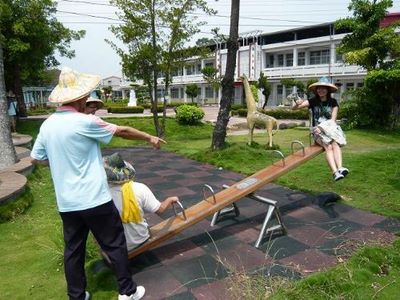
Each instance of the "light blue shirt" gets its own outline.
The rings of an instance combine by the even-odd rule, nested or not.
[[[16,101],[11,101],[9,105],[8,111],[8,115],[11,116],[16,116]]]
[[[109,191],[100,148],[100,143],[109,143],[118,126],[103,121],[102,119],[93,115],[86,115],[78,112],[72,107],[68,106],[64,106],[60,108],[43,123],[32,150],[31,157],[37,160],[44,160],[48,159],[57,199],[58,211],[63,212],[78,211],[88,209],[104,204],[112,199]]]

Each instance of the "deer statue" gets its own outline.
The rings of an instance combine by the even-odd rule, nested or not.
[[[256,103],[252,94],[249,83],[247,77],[243,74],[241,78],[242,80],[245,93],[245,97],[247,108],[247,123],[249,131],[248,138],[248,144],[251,145],[253,140],[253,135],[254,129],[256,125],[265,126],[268,133],[269,139],[269,146],[271,149],[273,145],[272,138],[274,133],[273,130],[274,128],[278,129],[277,120],[274,118],[261,112],[257,111]]]

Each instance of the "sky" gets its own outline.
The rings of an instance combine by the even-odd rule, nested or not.
[[[121,43],[108,28],[119,23],[116,14],[117,8],[111,5],[108,0],[58,0],[57,13],[55,17],[67,27],[74,30],[86,30],[86,35],[82,40],[71,42],[71,49],[75,50],[76,56],[72,59],[56,56],[62,66],[67,66],[81,72],[97,74],[103,78],[111,76],[122,76],[120,61],[119,57],[109,44],[105,42],[105,39],[111,40],[120,45]],[[272,1],[264,0],[241,0],[240,7],[239,34],[258,30],[264,33],[273,32],[334,21],[352,15],[348,10],[349,0],[276,0]],[[207,16],[203,13],[192,14],[200,20],[206,21],[207,25],[200,27],[201,32],[193,38],[193,42],[202,37],[212,38],[211,29],[219,26],[221,34],[229,35],[230,8],[231,0],[207,0],[209,7],[218,11],[217,16]],[[393,0],[393,6],[388,12],[400,12],[400,0]]]

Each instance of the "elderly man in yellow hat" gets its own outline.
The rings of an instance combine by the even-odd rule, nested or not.
[[[89,299],[90,295],[86,290],[86,279],[84,267],[86,242],[89,231],[91,231],[104,252],[110,257],[117,280],[119,291],[119,300],[127,299],[136,300],[141,299],[145,292],[145,288],[134,283],[128,264],[127,247],[122,223],[109,191],[100,148],[100,143],[108,143],[114,135],[122,138],[142,140],[146,141],[157,148],[166,141],[130,127],[114,125],[106,122],[94,115],[84,114],[86,103],[90,93],[100,83],[100,77],[77,72],[65,67],[61,72],[58,85],[54,89],[49,97],[49,101],[60,105],[56,112],[43,122],[31,153],[32,163],[49,165],[55,189],[58,209],[63,223],[64,240],[65,244],[64,253],[64,263],[69,299]]]

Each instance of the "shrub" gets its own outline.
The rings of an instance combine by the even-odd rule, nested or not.
[[[192,106],[194,107],[198,107],[198,103],[197,102],[191,103],[192,102],[186,103],[180,102],[182,103],[173,103],[174,110],[176,113],[176,109],[181,106],[184,105]]]
[[[247,108],[241,108],[236,110],[237,114],[241,117],[247,117]]]
[[[163,105],[161,104],[162,105],[157,105],[157,113],[159,113],[163,112]],[[151,107],[150,109],[153,114],[153,108]]]
[[[131,107],[108,107],[108,112],[111,113],[143,113],[144,109],[142,106],[133,106]]]
[[[246,106],[241,104],[234,104],[231,106],[231,110],[234,111],[242,108],[246,108]]]
[[[297,110],[287,109],[283,108],[280,108],[276,109],[264,110],[260,109],[259,111],[263,113],[273,117],[277,119],[289,119],[304,120],[308,120],[309,118],[309,113],[307,109]],[[242,117],[246,117],[247,115],[247,108],[241,108],[231,113],[233,114],[237,113],[238,115]]]
[[[185,105],[180,105],[176,110],[176,118],[178,122],[182,124],[189,125],[195,124],[201,121],[204,116],[204,111],[200,108],[190,105]]]
[[[128,104],[122,101],[118,102],[115,102],[111,100],[108,100],[104,102],[104,104],[105,108],[109,109],[110,108],[117,108],[126,107],[127,105]]]
[[[341,125],[342,129],[347,130],[353,129],[358,127],[360,119],[358,106],[356,101],[352,100],[348,100],[344,101],[341,101],[340,106],[340,108],[338,114],[338,118],[342,121]]]
[[[294,110],[293,110],[289,108],[277,108],[279,109],[261,110],[261,111],[277,119],[289,119],[304,120],[308,120],[309,118],[309,113],[308,109]]]
[[[54,107],[48,107],[46,108],[30,108],[27,113],[28,115],[28,116],[45,115],[50,114],[54,112],[55,112],[56,108]]]
[[[255,101],[258,102],[259,102],[258,91],[258,89],[256,85],[252,84],[250,85],[250,89]]]

